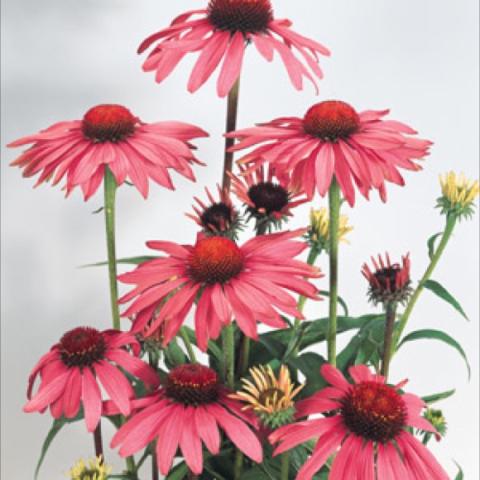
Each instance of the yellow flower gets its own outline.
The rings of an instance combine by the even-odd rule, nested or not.
[[[107,480],[108,476],[111,472],[112,468],[104,464],[101,456],[100,456],[90,460],[89,459],[88,466],[82,458],[73,466],[69,473],[70,480]]]
[[[476,180],[470,180],[466,178],[464,174],[457,174],[452,171],[440,176],[440,181],[442,192],[442,196],[438,201],[438,206],[442,209],[442,213],[446,214],[451,213],[461,216],[471,216],[473,213],[473,205],[476,198],[480,193],[480,183]]]
[[[317,210],[311,208],[310,217],[310,238],[312,242],[316,242],[323,248],[327,247],[329,236],[329,218],[328,209],[324,207]],[[348,224],[348,216],[344,215],[340,215],[339,224],[339,240],[343,242],[348,243],[346,239],[346,235],[353,230],[353,227]]]
[[[303,387],[303,385],[296,387],[291,380],[288,368],[282,364],[279,374],[278,379],[270,366],[264,366],[254,367],[249,370],[253,381],[246,379],[242,379],[243,389],[230,397],[245,403],[243,410],[253,410],[260,418],[265,425],[274,428],[290,423],[293,419],[295,411],[295,404],[294,399]]]

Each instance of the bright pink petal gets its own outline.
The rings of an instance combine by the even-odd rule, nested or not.
[[[200,438],[196,428],[195,419],[195,412],[196,408],[192,407],[187,407],[184,414],[184,427],[180,439],[180,448],[185,459],[185,461],[191,471],[196,475],[202,474],[203,469],[203,461],[202,446]]]
[[[24,406],[23,411],[27,413],[43,410],[46,407],[57,400],[64,390],[69,376],[69,372],[66,372],[54,379],[46,385],[42,387],[38,393]]]
[[[140,359],[133,356],[122,350],[117,349],[110,352],[108,352],[107,358],[117,364],[131,374],[138,378],[148,386],[155,388],[159,383],[159,379],[157,374],[154,369]]]
[[[318,441],[310,459],[305,463],[299,471],[296,480],[311,480],[315,474],[319,471],[329,458],[337,449],[340,445],[345,435],[344,429],[338,428],[330,431],[324,434]]]
[[[195,409],[195,423],[197,431],[209,451],[214,455],[218,454],[220,447],[220,435],[215,417],[207,411],[206,407],[200,406]]]
[[[107,362],[103,360],[95,364],[95,370],[97,375],[106,391],[114,403],[116,403],[123,415],[126,416],[130,415],[131,407],[130,400],[134,395],[133,389],[125,376],[118,369]]]
[[[74,418],[77,414],[79,410],[80,406],[82,389],[82,380],[79,368],[72,368],[71,371],[70,376],[66,383],[63,398],[63,411],[66,418]]]
[[[101,418],[102,408],[101,393],[95,378],[89,368],[85,368],[82,372],[82,400],[86,425],[89,432],[93,432],[96,428]]]
[[[263,453],[261,444],[256,435],[248,428],[244,422],[229,413],[223,408],[215,404],[210,404],[205,407],[209,413],[213,414],[217,421],[231,441],[235,444],[238,449],[255,462],[261,463],[263,459]]]
[[[341,371],[329,364],[324,364],[321,368],[321,374],[326,381],[335,387],[345,392],[349,390],[351,386],[347,381],[343,375]]]
[[[156,453],[160,472],[164,475],[167,475],[172,465],[173,459],[178,448],[180,439],[184,426],[184,413],[185,407],[176,404],[171,410],[171,416],[166,418],[165,423],[159,434],[157,442]]]
[[[199,89],[210,77],[219,64],[226,51],[230,38],[230,32],[222,31],[213,35],[206,46],[203,49],[192,71],[188,85],[188,91],[193,93]]]
[[[222,68],[218,79],[217,88],[217,92],[220,97],[225,97],[230,91],[240,74],[242,66],[245,46],[244,34],[237,30],[233,36],[225,56]]]

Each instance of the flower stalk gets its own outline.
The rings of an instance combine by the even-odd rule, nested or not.
[[[332,365],[336,366],[336,344],[337,322],[338,286],[338,256],[339,234],[339,225],[341,201],[340,191],[338,183],[334,176],[329,191],[329,242],[330,276],[329,280],[330,286],[329,290],[330,294],[329,299],[329,322],[327,335],[328,355],[328,362]]]
[[[239,77],[230,91],[227,102],[226,134],[236,130],[238,109],[240,81],[240,77]],[[225,143],[225,151],[223,175],[223,188],[229,193],[231,186],[231,179],[230,174],[232,171],[234,153],[229,151],[236,141],[232,138],[226,138]]]
[[[108,260],[108,265],[112,319],[113,328],[120,331],[120,316],[118,302],[118,291],[117,278],[116,255],[115,232],[115,204],[117,185],[116,181],[110,169],[106,165],[104,180],[104,197],[105,223],[107,244]]]
[[[103,451],[103,443],[102,438],[101,423],[100,420],[93,434],[94,438],[94,444],[95,454],[97,458],[101,458],[102,464],[104,460]]]
[[[385,306],[385,315],[386,319],[384,336],[383,355],[381,369],[381,374],[385,377],[386,381],[388,379],[390,363],[392,356],[392,347],[396,316],[397,306],[395,302],[387,302]]]
[[[395,351],[397,345],[405,329],[412,312],[420,296],[424,289],[425,282],[430,279],[448,243],[456,225],[458,217],[454,214],[448,214],[446,218],[446,226],[438,246],[432,256],[430,264],[422,277],[409,302],[401,318],[398,329],[394,335],[394,341],[392,347],[393,351]]]
[[[289,473],[290,457],[290,453],[287,451],[281,455],[281,464],[280,479],[283,480],[289,480]]]

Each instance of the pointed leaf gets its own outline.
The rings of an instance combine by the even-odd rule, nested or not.
[[[428,254],[431,261],[433,257],[435,252],[435,244],[438,238],[442,235],[443,235],[443,232],[440,232],[430,237],[427,243],[428,249]]]
[[[454,308],[467,320],[469,320],[466,314],[461,306],[457,300],[439,283],[433,280],[428,280],[423,283],[423,287],[431,291],[451,305]]]
[[[166,478],[166,480],[183,480],[188,476],[189,470],[185,462],[181,462],[172,470],[170,472]]]
[[[159,258],[155,256],[138,256],[136,257],[130,257],[118,259],[116,261],[117,264],[138,265],[154,259]],[[103,266],[108,266],[108,261],[104,261],[100,262],[94,263],[80,266],[79,268],[87,268]]]
[[[342,307],[344,311],[344,315],[348,318],[349,314],[348,306],[345,301],[342,297],[338,296],[338,302]],[[330,296],[330,292],[325,290],[320,290],[318,294],[322,295],[329,297]]]
[[[81,410],[78,415],[74,418],[70,419],[62,418],[54,420],[50,429],[43,443],[39,459],[37,463],[34,475],[35,480],[38,478],[38,475],[49,448],[57,435],[64,425],[78,421],[83,418],[83,413]]]
[[[462,469],[460,465],[456,462],[455,463],[459,470],[459,471],[456,477],[455,476],[455,480],[464,480],[464,474]]]
[[[452,388],[452,390],[447,391],[422,397],[425,403],[430,404],[432,404],[441,400],[446,399],[450,397],[455,394],[456,390]]]
[[[469,362],[465,352],[459,343],[454,339],[443,331],[430,329],[421,330],[415,331],[405,336],[400,343],[397,348],[398,349],[403,345],[408,342],[416,340],[422,340],[426,339],[437,340],[449,345],[455,349],[461,356],[464,360],[467,367],[469,379],[470,377],[471,371]]]

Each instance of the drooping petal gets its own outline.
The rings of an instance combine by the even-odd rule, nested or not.
[[[223,408],[215,404],[211,404],[206,407],[209,412],[214,415],[218,423],[222,428],[230,439],[236,446],[240,450],[247,456],[255,462],[261,463],[263,459],[263,453],[261,443],[255,434],[246,426],[244,422],[229,413]]]
[[[101,393],[95,378],[89,368],[85,368],[82,373],[82,401],[84,409],[85,420],[88,432],[93,432],[96,428],[101,417],[102,408]]]

